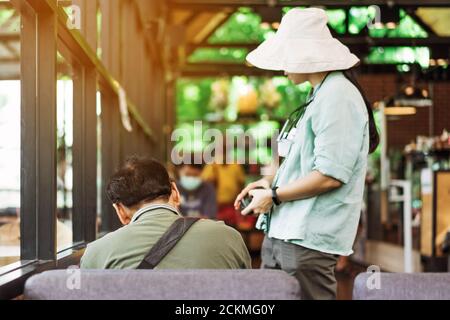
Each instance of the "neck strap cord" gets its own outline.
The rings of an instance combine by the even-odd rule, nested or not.
[[[332,72],[328,72],[317,88],[318,89],[312,91],[311,97],[308,101],[297,108],[290,114],[286,122],[283,127],[281,132],[279,136],[279,140],[285,139],[289,134],[292,129],[297,125],[298,121],[300,121],[304,115],[308,106],[312,103],[325,82],[329,76]]]

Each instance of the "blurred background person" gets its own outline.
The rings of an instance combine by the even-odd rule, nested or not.
[[[178,168],[178,174],[179,178],[177,182],[177,186],[180,192],[181,198],[181,204],[180,208],[182,215],[190,217],[200,217],[212,219],[217,219],[217,213],[216,192],[212,184],[203,180],[202,177],[202,173],[204,166],[203,164],[181,164]]]
[[[241,165],[228,160],[225,148],[224,146],[224,150],[216,150],[216,153],[214,163],[206,165],[202,174],[203,179],[211,183],[215,186],[217,197],[218,212],[217,213],[217,219],[223,221],[228,225],[236,227],[239,221],[240,213],[235,210],[234,205],[234,201],[244,186],[246,181],[246,177],[244,169]],[[223,142],[225,147],[228,142]]]

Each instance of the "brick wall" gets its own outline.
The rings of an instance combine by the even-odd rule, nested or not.
[[[402,148],[407,144],[413,140],[419,135],[424,135],[428,136],[430,133],[429,108],[417,109],[417,115],[398,117],[388,121],[388,140],[389,148]],[[373,74],[371,75],[360,75],[359,80],[367,95],[371,102],[378,101],[382,99],[395,94],[398,89],[398,76],[394,74]],[[438,82],[433,84],[432,89],[434,100],[433,120],[434,122],[434,135],[441,134],[444,128],[450,131],[450,82]]]
[[[433,96],[435,105],[433,114],[434,116],[434,120],[435,134],[440,134],[445,129],[450,130],[450,82],[441,82],[433,84]]]

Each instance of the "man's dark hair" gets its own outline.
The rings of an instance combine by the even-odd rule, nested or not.
[[[107,186],[106,191],[109,198],[115,204],[120,203],[128,207],[132,207],[144,201],[148,202],[160,198],[169,198],[171,194],[172,190],[171,180],[167,171],[163,165],[154,159],[144,158],[134,156],[127,159],[123,165],[111,178]]]

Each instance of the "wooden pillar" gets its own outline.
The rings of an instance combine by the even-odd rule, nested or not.
[[[105,192],[105,188],[113,172],[119,167],[121,160],[121,146],[120,131],[122,126],[120,122],[118,98],[111,90],[103,89],[101,93],[102,105],[102,112],[101,116],[102,130],[101,137],[102,145],[101,149],[102,169],[101,177],[102,183],[101,209],[102,217],[101,232],[107,232],[112,231],[120,227],[120,222],[117,217],[110,201],[107,197]],[[119,43],[118,36],[119,25],[118,20],[120,16],[118,0],[100,0],[99,2],[102,13],[102,34],[101,32],[102,58],[103,62],[114,77],[120,77]]]
[[[96,106],[97,74],[94,66],[88,66],[74,65],[74,99],[73,120],[74,124],[73,161],[73,243],[84,242],[89,242],[95,240],[96,236],[97,196],[97,124]],[[73,4],[78,5],[81,10],[81,32],[95,53],[97,45],[97,1],[93,0],[74,0]]]
[[[101,172],[102,180],[101,201],[101,219],[102,221],[100,231],[103,232],[107,232],[112,231],[120,227],[120,223],[113,208],[111,203],[106,194],[105,188],[112,174],[116,170],[117,162],[111,156],[117,148],[114,138],[117,134],[113,135],[111,134],[117,132],[117,118],[113,116],[118,114],[112,109],[113,101],[112,95],[104,92],[102,92],[102,110],[101,119],[102,127],[101,138],[102,142],[101,147],[102,161]]]
[[[166,142],[165,155],[167,162],[171,162],[171,153],[173,145],[171,141],[171,134],[175,128],[176,120],[176,83],[175,79],[170,81],[166,81],[162,87],[166,93],[164,97],[165,107],[166,112],[165,117],[165,125],[164,130]]]
[[[56,16],[45,2],[22,1],[22,25],[21,50],[22,54],[21,65],[21,92],[22,97],[21,108],[21,142],[22,146],[21,163],[21,260],[56,260],[56,254],[56,153],[56,86],[57,22]],[[33,248],[28,245],[33,242],[37,242]]]

